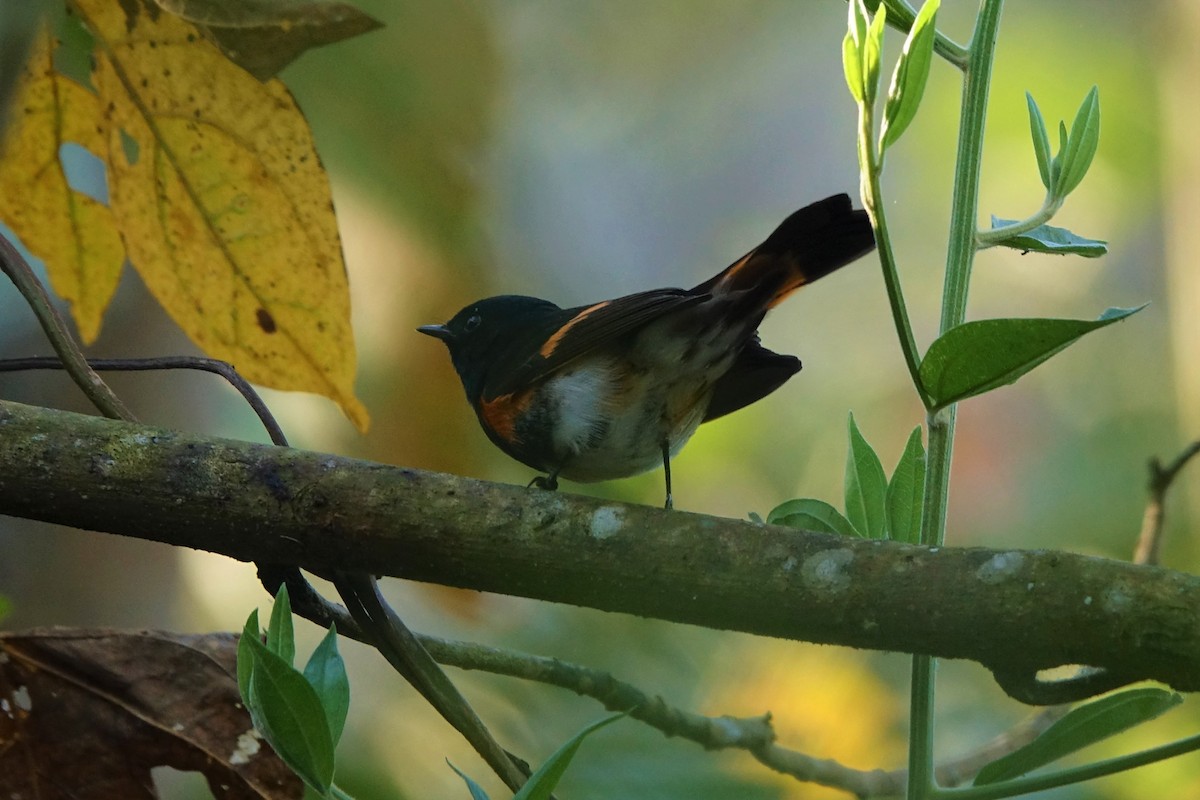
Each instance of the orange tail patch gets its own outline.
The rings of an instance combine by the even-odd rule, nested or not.
[[[772,254],[760,254],[757,249],[747,254],[724,271],[713,288],[713,292],[724,292],[745,291],[774,284],[778,286],[764,306],[770,309],[785,300],[788,296],[809,282],[809,278],[794,258],[784,257]]]

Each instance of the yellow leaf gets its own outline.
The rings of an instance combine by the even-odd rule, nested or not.
[[[97,155],[107,147],[97,125],[101,115],[97,97],[81,85],[53,71],[52,55],[54,42],[50,31],[42,31],[27,64],[13,119],[0,156],[0,217],[31,252],[45,262],[53,290],[71,303],[72,314],[84,343],[93,342],[99,333],[103,313],[117,286],[124,257],[121,239],[109,208],[90,197],[71,189],[59,157],[62,144],[73,141]]]
[[[93,81],[106,112],[110,198],[132,262],[155,297],[182,328],[210,356],[229,361],[250,380],[275,388],[316,392],[332,398],[362,431],[368,426],[367,412],[354,395],[355,353],[350,321],[349,291],[327,176],[318,158],[307,123],[287,89],[276,79],[262,84],[230,62],[190,25],[152,6],[108,0],[73,0],[73,5],[98,42]]]

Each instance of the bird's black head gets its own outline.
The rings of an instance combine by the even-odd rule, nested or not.
[[[442,340],[448,346],[453,364],[461,379],[469,400],[478,399],[490,376],[508,370],[515,370],[537,351],[541,344],[559,325],[563,310],[554,304],[537,298],[514,295],[505,295],[480,300],[465,307],[445,324],[420,326],[417,331]]]

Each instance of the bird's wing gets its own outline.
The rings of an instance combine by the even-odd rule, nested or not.
[[[666,315],[709,299],[710,295],[678,289],[659,289],[643,292],[572,309],[573,314],[554,330],[525,362],[490,381],[484,392],[484,400],[508,394],[529,385],[565,367],[580,358],[607,346],[613,346],[650,323]]]

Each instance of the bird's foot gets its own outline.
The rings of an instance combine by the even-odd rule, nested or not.
[[[540,475],[533,478],[528,485],[527,488],[535,487],[546,490],[553,491],[557,490],[558,486],[557,477],[553,475],[543,476]]]

